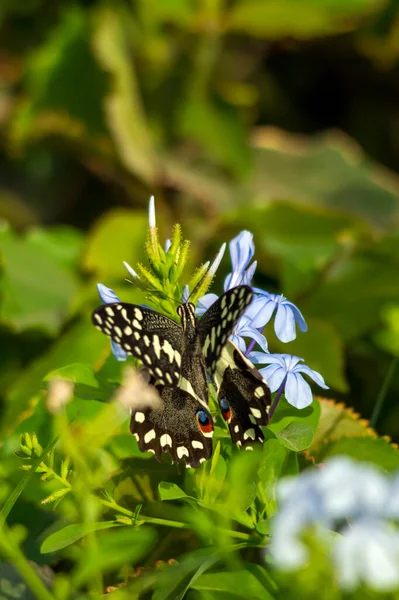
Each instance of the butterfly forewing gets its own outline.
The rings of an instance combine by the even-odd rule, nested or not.
[[[250,447],[255,441],[263,442],[264,436],[261,427],[268,424],[268,414],[271,402],[271,393],[267,384],[255,367],[232,342],[229,342],[223,350],[219,359],[214,377],[215,386],[217,390],[220,409],[224,418],[228,425],[232,441],[240,447]]]
[[[177,386],[179,382],[181,369],[183,340],[183,330],[180,324],[157,312],[140,306],[126,303],[112,303],[101,306],[93,312],[92,319],[94,325],[118,344],[126,351],[141,361],[149,373],[161,384],[166,385]]]
[[[229,290],[224,294],[210,307],[199,321],[198,330],[200,335],[205,362],[210,376],[215,372],[218,359],[240,317],[252,300],[253,294],[251,288],[247,286],[238,286]]]

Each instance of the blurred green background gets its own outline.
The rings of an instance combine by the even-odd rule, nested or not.
[[[175,221],[182,223],[185,237],[192,240],[191,267],[211,258],[220,246],[246,227],[254,233],[258,266],[255,283],[271,292],[281,292],[301,308],[310,330],[288,346],[277,342],[271,327],[265,328],[271,351],[296,354],[324,376],[331,389],[327,395],[354,407],[365,418],[370,418],[388,373],[393,374],[376,428],[399,442],[399,368],[394,370],[399,351],[399,0],[128,0],[98,1],[0,0],[0,392],[3,404],[3,435],[27,416],[45,374],[72,361],[94,363],[110,346],[90,325],[90,311],[99,303],[94,284],[101,280],[129,301],[143,299],[124,282],[123,259],[132,264],[143,258],[148,197],[155,194],[160,232],[166,239]],[[212,291],[220,292],[229,264],[226,256]]]

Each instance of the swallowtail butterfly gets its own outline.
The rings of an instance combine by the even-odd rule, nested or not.
[[[191,303],[181,304],[176,311],[181,319],[178,323],[155,311],[135,305],[117,302],[101,306],[93,312],[92,318],[94,325],[128,352],[140,360],[160,392],[162,406],[158,409],[146,409],[133,411],[131,421],[131,431],[136,436],[140,450],[151,451],[159,458],[162,451],[171,453],[174,460],[184,460],[187,467],[196,467],[211,456],[212,450],[213,419],[208,407],[208,391],[206,371],[212,376],[217,372],[219,359],[238,320],[252,299],[252,290],[247,286],[239,286],[228,291],[217,300],[199,320],[195,317],[195,306]],[[226,377],[229,373],[223,368]]]

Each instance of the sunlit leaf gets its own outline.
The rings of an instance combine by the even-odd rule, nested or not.
[[[41,546],[41,551],[43,554],[48,553],[55,552],[72,544],[81,539],[92,532],[120,526],[120,523],[113,521],[101,521],[103,522],[91,523],[78,523],[69,525],[49,535],[43,542]]]

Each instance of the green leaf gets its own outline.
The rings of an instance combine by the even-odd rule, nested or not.
[[[112,90],[107,98],[105,108],[109,127],[113,135],[114,140],[124,166],[132,173],[142,178],[146,181],[155,181],[155,162],[152,147],[152,141],[141,101],[134,62],[129,44],[129,36],[125,28],[126,20],[131,18],[129,13],[124,13],[115,6],[111,9],[104,7],[97,10],[95,17],[95,29],[93,39],[93,47],[99,62],[106,72],[112,75]],[[123,259],[129,261],[128,255]]]
[[[103,216],[95,224],[89,235],[83,261],[84,268],[95,273],[97,277],[106,279],[111,276],[121,278],[127,273],[124,268],[123,261],[133,264],[143,258],[148,225],[148,218],[146,212],[121,209],[116,209],[110,211]]]
[[[178,485],[170,482],[161,481],[158,486],[158,490],[162,501],[169,500],[175,500],[189,497]]]
[[[301,135],[297,136],[279,130],[277,136],[275,130],[264,130],[257,140],[255,182],[256,190],[265,198],[288,199],[299,207],[314,209],[321,214],[326,209],[337,216],[351,216],[365,221],[373,228],[389,228],[399,215],[399,198],[395,191],[397,184],[396,177],[387,172],[381,173],[378,166],[372,162],[353,140],[342,133],[330,132],[316,136],[305,137]],[[291,1],[299,10],[303,10],[304,2]],[[284,1],[277,0],[283,9]],[[365,5],[367,0],[358,0]],[[320,7],[325,3],[321,0]],[[317,10],[315,2],[313,9]]]
[[[51,335],[56,335],[67,316],[72,299],[77,290],[77,279],[70,269],[54,253],[50,254],[46,249],[37,244],[33,238],[23,238],[15,236],[2,238],[0,245],[0,250],[3,266],[2,289],[2,302],[0,306],[0,320],[10,325],[18,331],[22,331],[33,328],[39,328]]]
[[[314,432],[312,428],[305,423],[295,422],[297,423],[292,422],[277,433],[278,438],[280,439],[287,448],[296,452],[302,451],[309,447],[312,441]]]
[[[298,409],[289,404],[285,398],[281,398],[273,415],[271,422],[268,426],[268,430],[277,435],[282,430],[292,423],[302,423],[311,427],[314,432],[316,430],[320,416],[320,405],[317,399],[314,399],[311,405],[303,409]]]
[[[207,101],[196,98],[186,99],[182,107],[180,128],[183,135],[200,144],[205,154],[221,165],[226,167],[239,175],[245,175],[250,167],[251,157],[246,136],[246,130],[237,109],[226,104]]]
[[[62,11],[58,24],[50,30],[50,34],[42,45],[37,48],[27,63],[26,86],[30,101],[21,105],[14,121],[13,137],[15,141],[24,141],[32,132],[34,127],[38,128],[43,127],[43,133],[47,134],[56,131],[76,137],[76,132],[82,136],[85,132],[94,135],[102,135],[106,132],[102,103],[108,88],[108,75],[101,71],[92,54],[90,46],[90,24],[88,12],[75,6],[68,10]],[[52,118],[43,119],[43,115],[50,115]]]
[[[197,578],[191,585],[192,588],[201,591],[208,591],[229,593],[232,598],[242,598],[245,592],[245,598],[253,600],[273,600],[274,596],[270,594],[264,586],[254,574],[245,569],[235,571],[221,571],[213,573],[206,573]]]
[[[370,2],[366,0],[352,0],[332,2],[331,0],[300,0],[269,0],[265,2],[258,0],[241,0],[234,4],[228,19],[228,28],[233,31],[243,32],[253,36],[268,39],[274,39],[292,37],[303,39],[346,31],[354,27],[357,19],[364,18],[377,12],[382,4],[377,0]]]
[[[132,565],[136,564],[138,560],[143,558],[155,543],[156,537],[153,530],[144,526],[139,528],[125,527],[107,533],[100,536],[98,546],[86,555],[86,560],[77,566],[72,578],[74,585],[78,587],[86,582],[92,577],[97,574],[103,575],[119,568],[127,564]]]
[[[104,522],[90,523],[78,523],[69,525],[49,535],[43,542],[40,549],[41,553],[43,554],[55,552],[72,544],[89,534],[95,531],[121,526],[117,521],[105,521]]]
[[[80,253],[82,249],[83,241],[81,232],[74,228],[66,226],[58,226],[44,229],[38,228],[31,228],[27,234],[27,238],[32,246],[38,248],[57,259],[59,263],[66,267],[77,267],[79,261]]]
[[[331,441],[322,446],[317,454],[317,461],[322,462],[333,456],[341,455],[345,455],[360,461],[370,462],[390,472],[396,471],[399,467],[399,452],[397,448],[393,446],[384,438],[360,437],[354,437],[352,438],[342,438],[336,441]]]
[[[308,449],[310,455],[317,457],[319,451],[327,441],[335,441],[344,437],[365,437],[363,436],[377,437],[376,432],[369,426],[369,422],[361,418],[352,408],[348,407],[341,403],[337,403],[332,400],[328,400],[323,398],[318,398],[321,411],[319,422],[311,445]]]
[[[67,379],[75,383],[79,383],[96,388],[98,389],[99,383],[95,375],[94,369],[89,365],[81,363],[74,363],[60,368],[50,372],[44,377],[44,381],[50,381],[55,378],[60,378]]]

